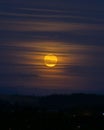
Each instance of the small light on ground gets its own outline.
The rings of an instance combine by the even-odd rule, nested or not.
[[[104,117],[104,112],[102,114]]]
[[[77,128],[80,129],[80,125],[78,125]]]

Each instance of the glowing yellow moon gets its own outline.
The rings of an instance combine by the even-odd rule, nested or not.
[[[52,54],[49,54],[45,56],[44,59],[45,65],[49,67],[53,67],[56,66],[57,62],[57,57],[56,56]]]

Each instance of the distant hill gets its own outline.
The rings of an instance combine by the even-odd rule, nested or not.
[[[51,110],[61,109],[59,110],[74,108],[84,108],[88,107],[87,108],[95,107],[99,106],[97,107],[104,107],[104,95],[85,94],[73,94],[69,95],[57,95],[43,96],[39,97],[35,96],[27,96],[11,95],[0,95],[0,103],[3,104],[7,104],[7,103],[11,105],[28,106],[30,106],[42,109],[53,109]]]

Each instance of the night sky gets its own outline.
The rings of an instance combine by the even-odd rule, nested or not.
[[[0,0],[0,93],[9,94],[40,95],[44,95],[58,93],[58,94],[71,93],[89,93],[104,94],[104,0],[46,0]],[[58,59],[56,66],[51,68],[45,66],[44,61],[44,57],[50,53],[55,55]]]

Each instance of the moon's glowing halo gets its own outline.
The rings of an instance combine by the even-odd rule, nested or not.
[[[45,56],[44,59],[45,65],[48,67],[52,67],[56,66],[58,60],[56,56],[52,54],[49,54]]]

